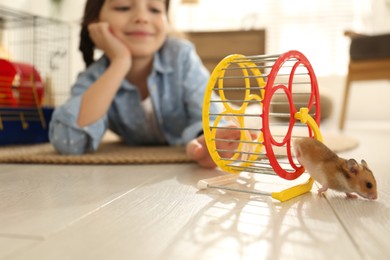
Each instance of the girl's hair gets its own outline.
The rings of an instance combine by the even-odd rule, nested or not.
[[[100,12],[105,0],[87,0],[85,7],[83,18],[81,25],[80,38],[79,49],[82,53],[83,59],[85,63],[86,67],[87,67],[94,62],[94,53],[95,45],[89,35],[88,26],[90,23],[95,22],[99,18]],[[165,0],[166,9],[167,13],[169,9],[169,0]]]

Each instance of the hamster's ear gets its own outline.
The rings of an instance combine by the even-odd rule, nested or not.
[[[347,163],[349,171],[354,174],[357,174],[358,172],[359,166],[356,160],[354,159],[349,159]]]
[[[361,160],[361,164],[366,167],[368,168],[368,165],[366,161],[365,160]]]

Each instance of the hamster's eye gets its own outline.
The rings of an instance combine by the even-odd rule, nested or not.
[[[370,189],[373,187],[372,183],[371,182],[367,182],[366,185],[367,188]]]

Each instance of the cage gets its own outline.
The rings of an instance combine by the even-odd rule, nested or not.
[[[48,124],[55,105],[62,103],[68,93],[70,73],[70,59],[71,25],[65,22],[17,11],[0,5],[0,145],[44,142],[48,141]]]

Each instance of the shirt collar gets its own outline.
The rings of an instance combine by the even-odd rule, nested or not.
[[[159,51],[155,53],[154,57],[153,66],[156,72],[158,72],[164,74],[169,73],[173,71],[172,63],[167,61],[172,57],[169,57],[164,51],[164,49],[165,43],[160,49]]]

